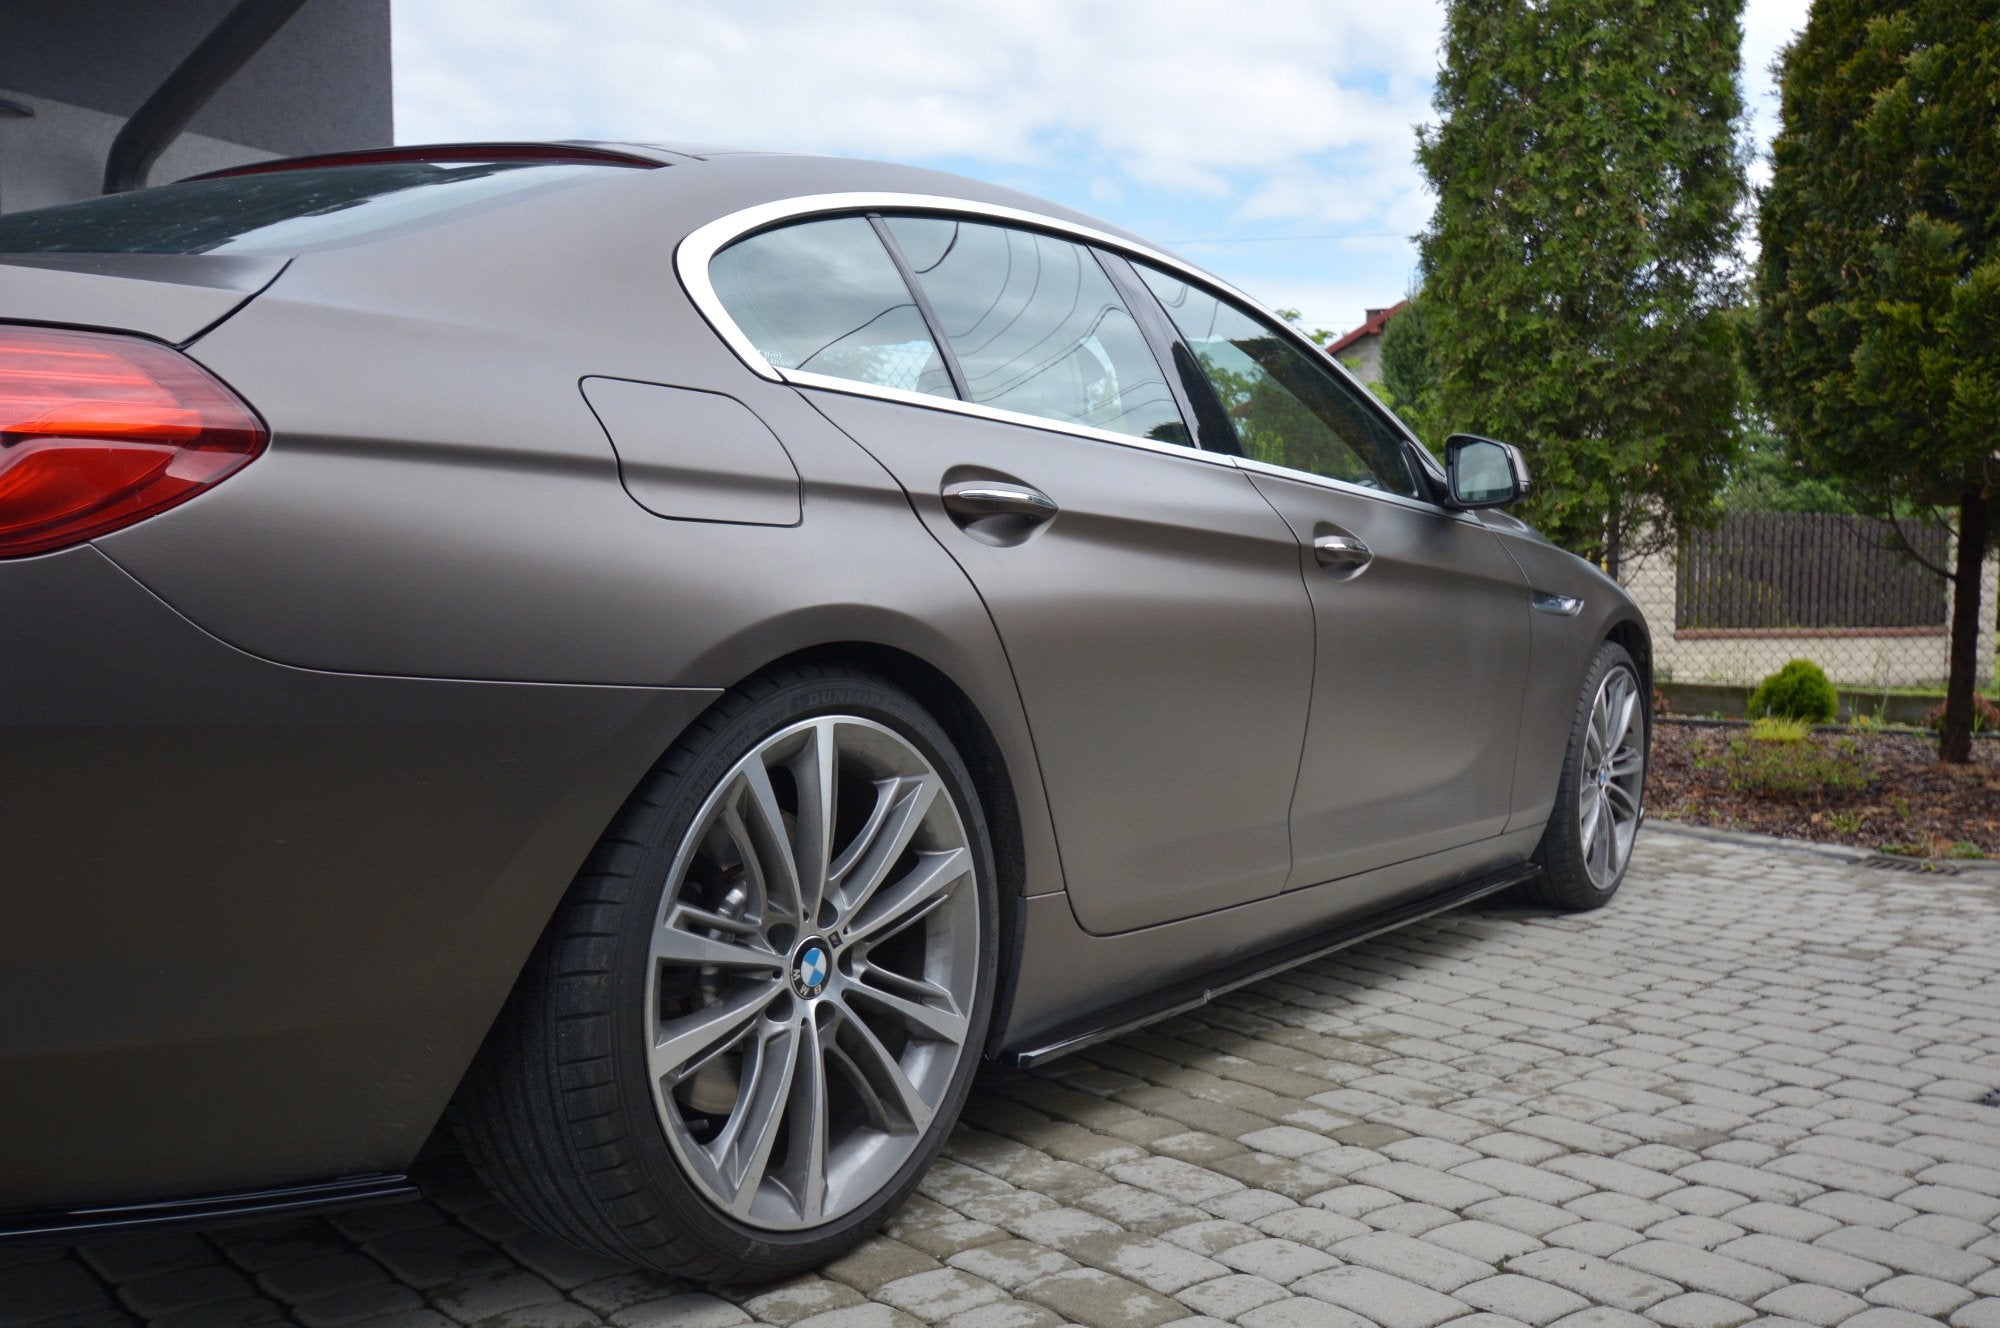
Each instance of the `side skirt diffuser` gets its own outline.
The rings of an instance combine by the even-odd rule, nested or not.
[[[1540,874],[1540,865],[1525,863],[1421,896],[1390,910],[1253,955],[1198,978],[1179,983],[1037,1035],[1008,1049],[1000,1059],[1018,1068],[1031,1068],[1157,1021],[1200,1007],[1218,996],[1392,930],[1532,879]]]

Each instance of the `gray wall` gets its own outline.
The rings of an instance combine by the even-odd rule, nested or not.
[[[0,210],[10,211],[95,195],[112,135],[233,5],[235,0],[0,0],[0,95],[34,107],[34,118],[0,117]],[[302,10],[219,91],[155,168],[151,181],[254,159],[386,144],[393,141],[389,0],[308,0]]]

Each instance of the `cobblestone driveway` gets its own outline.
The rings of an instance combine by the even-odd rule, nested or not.
[[[1494,903],[1407,930],[1032,1075],[989,1075],[946,1154],[886,1234],[816,1277],[720,1297],[629,1272],[524,1232],[447,1156],[426,1167],[426,1201],[305,1221],[0,1254],[0,1327],[153,1323],[169,1328],[284,1322],[438,1328],[454,1324],[724,1328],[753,1321],[802,1328],[1040,1328],[1044,1325],[1319,1328],[1541,1325],[1731,1328],[1739,1323],[2000,1328],[2000,1108],[2000,993],[2000,876],[1906,876],[1831,859],[1648,833],[1618,904],[1581,919]]]

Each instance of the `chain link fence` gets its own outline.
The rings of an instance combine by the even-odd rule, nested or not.
[[[1752,686],[1793,658],[1805,658],[1820,666],[1838,687],[1853,693],[1942,690],[1949,668],[1950,581],[1924,565],[1949,567],[1954,556],[1952,536],[1945,528],[1904,523],[1900,533],[1923,561],[1900,548],[1889,522],[1830,514],[1754,512],[1731,514],[1715,529],[1691,533],[1677,550],[1640,559],[1627,571],[1626,584],[1648,619],[1654,642],[1656,678],[1665,683]],[[1979,685],[1994,683],[1994,610],[2000,563],[1988,561],[1985,576]]]

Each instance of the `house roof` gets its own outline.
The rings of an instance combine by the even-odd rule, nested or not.
[[[1332,355],[1337,355],[1368,337],[1381,335],[1392,317],[1408,303],[1406,299],[1386,308],[1368,309],[1363,324],[1327,344],[1325,350]]]

